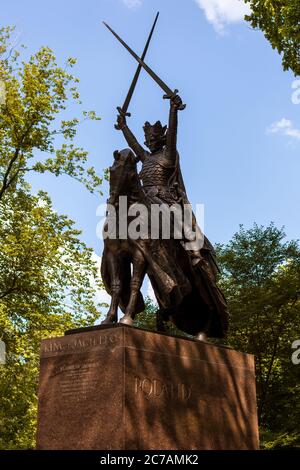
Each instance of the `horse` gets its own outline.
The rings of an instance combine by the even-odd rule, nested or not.
[[[118,322],[118,306],[124,313],[124,315],[119,322],[132,326],[136,314],[144,311],[145,307],[143,297],[140,291],[147,269],[147,262],[144,257],[137,244],[129,238],[124,239],[120,238],[118,231],[119,227],[116,222],[119,218],[119,196],[128,196],[128,207],[142,199],[142,188],[137,174],[136,157],[130,149],[123,150],[114,152],[114,162],[110,169],[110,195],[108,201],[109,205],[115,209],[114,213],[116,226],[116,232],[114,236],[110,237],[108,232],[104,239],[104,248],[101,265],[101,274],[104,285],[107,291],[111,296],[111,303],[106,317],[102,324]],[[109,224],[109,218],[113,214],[108,214],[106,222],[104,226],[104,233],[107,229]]]

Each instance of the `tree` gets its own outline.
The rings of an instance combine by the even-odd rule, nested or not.
[[[2,98],[0,104],[0,203],[8,189],[14,190],[19,182],[27,172],[32,171],[43,173],[47,171],[57,175],[66,174],[83,183],[89,191],[99,190],[102,180],[96,173],[94,168],[86,166],[88,153],[83,148],[75,146],[74,141],[80,120],[76,118],[67,118],[57,121],[72,100],[80,106],[81,103],[77,87],[78,79],[67,71],[75,65],[76,60],[72,58],[68,59],[64,68],[58,66],[53,52],[47,47],[43,47],[36,53],[31,56],[27,62],[19,62],[19,52],[14,50],[10,40],[13,28],[8,27],[0,29],[0,82],[2,86]],[[83,111],[83,119],[99,120],[94,111]]]
[[[153,303],[149,297],[146,297],[145,302],[145,310],[137,315],[134,321],[134,326],[137,328],[141,328],[149,330],[153,330],[156,331],[157,327],[157,320],[156,313],[158,309],[158,306]]]
[[[299,0],[245,0],[245,2],[250,4],[251,14],[244,17],[250,23],[253,28],[259,28],[264,34],[266,38],[270,43],[273,49],[276,49],[282,56],[283,70],[292,70],[295,75],[300,75],[300,5]]]
[[[2,28],[0,32],[0,339],[6,343],[7,363],[0,366],[0,449],[30,448],[35,446],[38,368],[40,343],[43,338],[62,335],[69,328],[91,325],[101,314],[101,305],[96,300],[97,290],[102,286],[92,252],[80,239],[80,231],[76,230],[72,220],[53,211],[50,198],[45,192],[41,191],[36,195],[31,194],[30,187],[26,182],[26,174],[30,171],[44,172],[48,171],[56,175],[66,174],[79,181],[91,192],[100,191],[102,179],[96,175],[95,168],[87,166],[88,152],[74,144],[76,132],[81,120],[62,115],[68,113],[72,101],[81,106],[77,87],[78,80],[67,71],[75,65],[75,59],[68,59],[65,68],[58,67],[53,52],[44,46],[26,62],[20,62],[19,55],[10,42],[12,28]],[[83,119],[98,119],[94,111],[83,112]]]
[[[300,446],[300,435],[297,431],[300,419],[299,388],[300,368],[293,365],[291,359],[293,341],[300,338],[300,251],[298,243],[294,241],[286,242],[283,229],[278,229],[272,224],[266,228],[255,225],[247,231],[242,226],[227,245],[218,245],[218,259],[222,269],[221,286],[228,300],[231,319],[228,343],[236,349],[255,355],[259,419],[262,430],[267,434],[267,439],[273,441],[274,446]]]
[[[96,302],[96,290],[102,287],[97,268],[93,259],[93,253],[78,237],[80,232],[74,228],[74,222],[52,210],[51,201],[45,193],[41,192],[36,196],[31,196],[28,188],[24,187],[7,196],[0,206],[0,338],[5,342],[7,351],[7,364],[0,367],[0,448],[26,448],[34,446],[36,418],[38,366],[40,342],[44,337],[61,335],[68,329],[80,326],[90,326],[100,315],[101,305]]]

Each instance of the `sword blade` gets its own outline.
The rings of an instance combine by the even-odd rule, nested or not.
[[[147,72],[153,79],[163,90],[168,96],[173,96],[174,92],[165,84],[149,66],[141,60],[141,59],[118,35],[107,23],[103,22],[103,23],[117,39],[127,50],[135,59]]]
[[[126,115],[131,99],[137,83],[142,67],[140,63],[137,68],[130,87],[122,108],[122,113]],[[159,14],[159,11],[156,16],[152,27],[141,58],[142,61],[144,61],[152,36],[154,31]]]

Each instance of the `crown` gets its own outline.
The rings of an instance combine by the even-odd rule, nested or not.
[[[167,127],[168,126],[162,126],[161,122],[159,121],[152,125],[147,121],[144,126],[143,128],[144,130],[145,136],[152,135],[163,137],[165,134]]]

